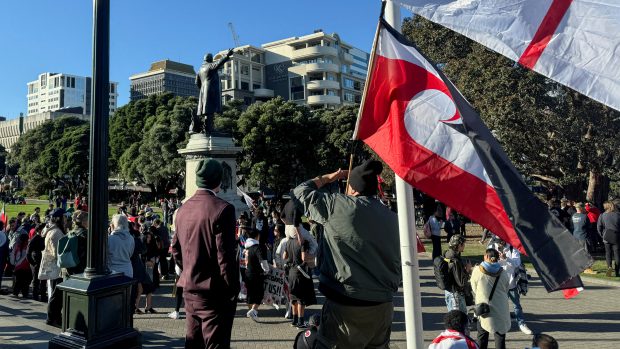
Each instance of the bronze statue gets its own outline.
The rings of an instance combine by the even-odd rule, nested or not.
[[[213,131],[213,121],[215,113],[221,113],[222,108],[221,95],[221,84],[218,70],[229,60],[233,53],[233,49],[230,49],[226,56],[214,62],[212,54],[207,54],[196,76],[196,83],[200,91],[197,112],[192,118],[192,122],[189,129],[190,134],[203,132],[209,136]],[[203,122],[199,121],[202,116]]]

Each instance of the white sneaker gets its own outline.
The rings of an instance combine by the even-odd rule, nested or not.
[[[292,319],[292,315],[290,309],[288,310],[287,311],[284,318],[287,319]]]
[[[533,333],[526,324],[522,324],[518,326],[521,331],[522,332],[527,335],[533,335]]]
[[[249,317],[253,320],[257,322],[258,322],[258,312],[256,310],[250,309],[251,310],[246,313],[247,317]]]
[[[175,319],[175,320],[180,318],[180,316],[179,312],[175,311],[174,311],[168,314],[168,316],[169,318],[174,319]]]

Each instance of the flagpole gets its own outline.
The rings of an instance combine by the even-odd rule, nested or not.
[[[424,338],[422,322],[422,314],[420,285],[416,234],[414,200],[412,187],[396,174],[395,178],[396,184],[397,203],[402,267],[403,289],[403,295],[405,315],[406,337],[407,349],[424,349]],[[385,20],[399,32],[401,28],[401,19],[400,8],[390,0],[387,0],[385,11]]]

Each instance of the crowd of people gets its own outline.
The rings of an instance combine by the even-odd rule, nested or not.
[[[491,232],[485,229],[479,242],[488,245],[481,264],[473,266],[471,262],[461,257],[467,241],[461,234],[448,234],[454,231],[451,225],[447,230],[436,213],[428,219],[428,227],[432,231],[434,268],[437,284],[445,293],[445,302],[449,315],[446,319],[446,330],[460,330],[459,324],[466,320],[470,325],[474,322],[477,333],[477,341],[464,338],[461,344],[471,348],[470,342],[476,342],[477,347],[487,349],[490,334],[494,334],[495,348],[506,348],[506,333],[511,329],[511,303],[514,318],[520,331],[528,335],[534,334],[526,323],[520,298],[527,294],[529,276],[521,260],[520,252]],[[575,203],[568,200],[552,200],[548,202],[550,212],[554,215],[572,232],[574,237],[583,244],[583,248],[591,253],[599,252],[604,245],[607,267],[606,277],[618,276],[619,259],[618,244],[620,240],[620,217],[619,202],[606,201],[603,214],[592,204]],[[448,236],[448,249],[442,252],[440,240],[442,224]],[[433,348],[452,348],[438,341]],[[591,269],[587,269],[584,273],[597,273]]]
[[[162,280],[172,277],[175,283],[175,310],[167,315],[173,319],[180,319],[181,304],[186,303],[186,348],[229,347],[232,325],[238,301],[247,302],[247,317],[259,322],[259,309],[265,297],[265,279],[272,269],[281,269],[286,275],[288,307],[285,317],[291,320],[291,326],[304,330],[294,343],[311,343],[316,348],[388,348],[394,309],[392,299],[402,280],[397,218],[394,212],[377,198],[377,176],[383,168],[379,162],[368,161],[349,172],[340,170],[308,180],[293,190],[289,201],[259,199],[249,213],[244,212],[237,219],[235,207],[217,196],[223,171],[219,162],[209,159],[201,161],[196,173],[198,191],[182,204],[177,200],[160,200],[161,216],[135,194],[119,206],[110,223],[107,256],[108,269],[136,279],[136,286],[132,288],[131,312],[136,316],[158,313],[153,295]],[[445,261],[447,273],[442,280],[447,310],[445,321],[446,329],[429,348],[486,348],[493,333],[496,348],[506,348],[506,334],[511,329],[510,303],[518,328],[525,334],[534,335],[525,322],[520,297],[526,294],[528,276],[517,250],[490,232],[482,235],[481,244],[491,235],[482,263],[474,265],[460,256],[467,244],[458,214],[448,208],[445,212],[435,213],[428,221],[435,260]],[[4,270],[13,274],[12,295],[47,302],[47,324],[60,326],[62,310],[62,296],[56,285],[73,275],[85,272],[88,231],[88,208],[85,198],[79,196],[69,203],[61,198],[50,205],[44,214],[37,207],[31,215],[21,212],[4,226],[0,223],[0,284]],[[552,201],[549,208],[591,252],[604,246],[610,274],[618,275],[620,214],[614,202],[605,202],[603,214],[590,204]],[[317,304],[314,279],[318,277],[318,290],[326,297],[320,313],[308,317],[305,307]],[[66,238],[76,238],[78,246],[74,263],[68,264],[64,257]],[[541,348],[557,348],[557,342],[547,335],[536,335],[533,344]],[[347,192],[342,194],[333,183],[349,177]],[[446,231],[448,250],[441,251],[442,229]],[[476,341],[469,336],[470,328],[477,331]]]

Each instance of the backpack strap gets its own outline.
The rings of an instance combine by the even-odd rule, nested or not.
[[[497,285],[503,269],[500,269],[497,275],[492,289],[489,298],[489,303],[490,303],[493,297]]]

